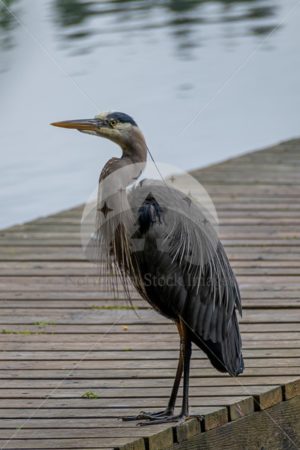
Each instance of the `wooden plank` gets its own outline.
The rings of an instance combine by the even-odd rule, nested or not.
[[[146,397],[136,398],[120,397],[118,398],[100,398],[94,399],[78,398],[59,399],[47,398],[46,400],[34,399],[9,399],[9,402],[5,399],[0,399],[0,409],[13,409],[17,408],[24,409],[36,408],[41,409],[49,408],[60,409],[65,409],[67,414],[72,409],[84,410],[88,409],[90,411],[94,410],[94,414],[98,414],[97,411],[102,410],[99,414],[103,416],[113,410],[117,410],[119,417],[124,415],[123,410],[132,408],[140,410],[146,410],[149,408],[155,408],[162,409],[166,407],[167,397],[148,398]],[[232,398],[228,391],[228,396],[216,397],[191,397],[190,402],[191,406],[195,408],[211,406],[222,406],[231,404]],[[247,396],[247,393],[242,396],[234,396],[234,401],[238,401],[241,400]]]
[[[154,435],[145,437],[145,447],[149,450],[163,450],[172,446],[173,442],[173,431],[171,427],[168,428],[155,434]]]
[[[100,448],[110,449],[114,446],[119,445],[119,446],[127,444],[131,439],[127,437],[123,438],[116,437],[114,438],[94,438],[72,439],[61,439],[63,440],[55,439],[34,439],[18,440],[16,441],[11,439],[11,440],[0,439],[0,444],[3,448],[4,444],[6,449],[16,449],[20,450],[27,449],[33,450],[37,449],[41,450],[52,449],[58,449],[63,450],[68,449],[93,449],[98,450],[100,446]],[[136,450],[138,449],[136,446]]]
[[[285,400],[288,400],[298,395],[300,395],[300,378],[296,379],[298,380],[294,380],[284,384],[283,387],[283,395]]]
[[[156,368],[141,367],[132,369],[129,366],[122,369],[115,367],[113,371],[103,368],[99,369],[99,363],[97,368],[83,368],[81,366],[76,366],[52,369],[42,367],[38,369],[31,368],[27,369],[22,367],[18,369],[16,368],[0,370],[0,379],[32,380],[41,379],[46,380],[51,379],[55,380],[74,379],[86,379],[88,383],[93,379],[109,380],[128,379],[137,379],[146,380],[166,378],[174,379],[175,368],[159,368],[159,372]],[[248,379],[254,376],[260,376],[265,378],[273,376],[294,377],[299,378],[299,366],[289,366],[288,364],[279,366],[274,364],[269,367],[248,367],[241,377],[241,379]],[[193,367],[191,373],[191,378],[214,378],[219,379],[224,376],[211,367],[197,368]],[[252,383],[245,381],[245,384]]]
[[[97,334],[91,333],[76,333],[76,331],[68,333],[57,332],[51,334],[43,331],[45,324],[39,326],[42,332],[36,333],[26,333],[26,341],[23,334],[18,332],[21,326],[14,326],[12,330],[6,329],[6,332],[0,334],[0,340],[4,348],[10,349],[22,342],[24,349],[33,350],[40,345],[42,350],[46,345],[54,349],[64,345],[70,349],[72,348],[67,346],[79,345],[76,349],[84,348],[91,349],[91,342],[96,350],[98,345],[103,349],[108,349],[110,345],[116,344],[115,349],[122,344],[122,348],[137,348],[141,346],[149,344],[150,348],[156,344],[156,348],[160,348],[159,343],[164,342],[173,349],[179,348],[179,337],[174,327],[170,328],[169,332],[160,333],[157,328],[145,325],[147,336],[150,332],[152,335],[150,340],[145,336],[143,340],[136,340],[136,334],[141,334],[136,326],[132,326],[126,330],[122,327],[115,327],[113,333],[102,335],[100,340],[101,328]],[[247,325],[248,329],[243,331],[243,342],[245,346],[257,345],[257,347],[272,348],[272,343],[282,342],[284,347],[290,342],[292,343],[300,340],[300,331],[279,331],[278,334],[273,334],[271,329],[267,332],[259,332],[250,329],[250,325]],[[292,326],[292,324],[279,324],[282,325],[288,325]],[[76,329],[80,332],[80,326]],[[283,341],[278,341],[281,337]]]
[[[169,335],[165,336],[163,349],[158,347],[161,340],[161,336],[157,339],[149,341],[145,340],[141,342],[132,342],[133,336],[127,334],[123,338],[115,339],[113,335],[110,340],[102,342],[84,342],[80,341],[76,342],[27,342],[22,346],[23,352],[59,352],[63,351],[70,352],[94,351],[107,352],[114,352],[119,351],[131,352],[135,351],[139,352],[147,350],[157,352],[167,351],[176,358],[179,347],[179,342],[177,334]],[[298,351],[300,344],[300,339],[279,340],[271,339],[267,341],[263,339],[258,339],[260,336],[255,336],[256,339],[250,340],[244,338],[242,347],[246,350],[264,350],[277,348],[278,350],[287,349],[293,349]],[[2,352],[19,352],[20,341],[11,342],[2,342],[1,346]]]
[[[206,414],[203,421],[202,426],[203,431],[208,431],[214,428],[219,427],[227,423],[228,421],[228,412],[227,408],[220,408],[219,410],[211,412],[210,414]]]
[[[144,323],[131,323],[125,320],[121,320],[122,315],[112,314],[111,323],[103,323],[93,324],[85,323],[77,324],[69,323],[51,325],[47,322],[43,326],[22,324],[3,324],[0,327],[0,337],[7,339],[10,335],[14,340],[18,334],[22,336],[26,335],[29,339],[34,336],[52,336],[53,334],[69,336],[75,333],[79,336],[86,338],[86,335],[93,335],[98,339],[104,335],[108,336],[113,333],[114,336],[118,334],[125,336],[129,330],[130,334],[141,335],[145,334],[149,336],[152,333],[159,333],[162,337],[166,334],[172,332],[177,335],[176,327],[172,324],[163,324],[163,330],[160,320],[156,321],[159,323],[153,325],[148,322]],[[240,329],[244,334],[255,333],[275,332],[282,333],[299,332],[299,322],[281,322],[275,323],[271,322],[267,323],[266,322],[256,323],[241,323]],[[41,319],[39,315],[38,322],[39,324]],[[116,314],[116,311],[111,312]]]
[[[263,410],[275,405],[281,402],[283,398],[282,395],[282,391],[281,387],[276,387],[266,390],[259,394],[255,394],[254,397],[254,406],[256,410]]]
[[[80,399],[86,391],[82,388],[71,388],[65,389],[63,385],[57,388],[51,389],[28,388],[0,389],[0,399],[60,399]],[[99,384],[95,387],[94,392],[99,398],[104,399],[128,398],[130,399],[151,398],[155,397],[168,399],[170,394],[170,387],[150,387],[146,386],[140,387],[133,387],[105,388]],[[236,381],[236,384],[231,386],[230,392],[232,397],[247,395],[262,395],[267,389],[268,393],[274,387],[271,385],[258,386],[256,385],[244,386],[242,382]],[[190,390],[190,398],[207,397],[209,396],[222,398],[228,396],[228,386],[198,387],[192,386]],[[180,390],[179,397],[183,396]]]
[[[175,370],[177,365],[177,360],[153,359],[141,359],[131,360],[130,358],[119,360],[114,359],[110,360],[100,359],[95,360],[79,359],[71,359],[65,361],[58,357],[57,359],[49,360],[45,359],[39,360],[6,360],[0,361],[0,370],[65,370],[74,371],[79,369],[92,370],[100,367],[103,371],[107,370],[114,371],[120,369],[132,371],[141,368],[149,370],[153,368],[158,371],[165,369],[171,369]],[[297,368],[299,374],[300,362],[300,358],[288,357],[282,358],[264,358],[256,359],[255,357],[246,360],[246,366],[247,370],[251,368],[289,368],[293,368],[292,372],[295,373]],[[204,358],[202,359],[193,359],[193,366],[200,366],[204,373],[204,368],[210,368],[210,362]]]
[[[170,372],[170,377],[160,377],[160,373],[154,378],[155,373],[154,369],[147,378],[147,386],[145,386],[145,380],[141,378],[129,377],[129,374],[124,371],[124,378],[116,379],[117,378],[110,379],[102,378],[101,373],[97,374],[97,378],[80,378],[74,377],[64,379],[63,373],[60,379],[54,372],[50,372],[51,378],[42,378],[42,376],[33,378],[5,378],[5,372],[0,373],[1,382],[0,393],[0,397],[5,396],[8,389],[15,390],[17,396],[20,389],[25,390],[31,389],[35,391],[41,389],[48,390],[48,394],[53,389],[62,389],[66,390],[76,388],[84,392],[91,389],[98,390],[120,388],[141,388],[145,389],[154,388],[167,388],[170,390],[172,386],[174,373]],[[210,377],[204,377],[194,376],[192,371],[190,382],[190,386],[197,389],[202,388],[213,390],[216,387],[226,387],[233,386],[237,387],[274,385],[277,386],[283,383],[292,390],[293,384],[297,382],[296,377],[292,375],[262,376],[241,376],[238,381],[232,377],[225,376],[214,377],[213,371]],[[294,387],[295,392],[297,392],[296,388]]]
[[[71,361],[81,361],[82,359],[86,362],[104,361],[108,363],[115,363],[116,360],[125,362],[143,361],[147,363],[147,361],[177,361],[178,357],[178,351],[164,349],[150,350],[146,352],[137,350],[137,352],[131,348],[125,348],[120,351],[98,351],[92,349],[88,351],[78,351],[74,352],[70,351],[46,351],[22,352],[4,351],[0,353],[0,362],[1,366],[6,362],[15,361],[17,366],[17,362],[28,361],[32,362],[39,361],[45,361],[49,362],[53,361],[62,360],[66,362]],[[290,348],[287,355],[287,349],[260,349],[254,348],[244,351],[245,360],[249,360],[249,368],[251,363],[250,360],[257,360],[257,364],[261,364],[260,359],[266,360],[283,359],[290,359],[295,358],[295,361],[300,360],[300,348]],[[193,360],[207,360],[206,355],[196,348],[193,356]]]
[[[38,420],[51,420],[49,419],[63,420],[67,419],[72,420],[73,424],[80,420],[84,419],[88,420],[93,419],[93,420],[98,419],[98,427],[102,427],[102,421],[110,420],[112,424],[117,418],[120,421],[122,417],[131,416],[140,412],[140,407],[109,408],[101,409],[87,407],[85,408],[65,408],[47,407],[38,409],[34,406],[31,408],[7,408],[5,407],[0,409],[1,419],[13,419],[22,420],[27,423],[31,422],[31,418]],[[191,407],[191,414],[202,415],[212,411],[218,410],[221,406],[200,406],[198,407]],[[152,407],[148,406],[146,411],[157,412],[157,407]],[[178,408],[175,412],[179,413]]]
[[[236,420],[251,414],[254,412],[255,407],[254,396],[250,396],[238,402],[233,403],[227,406],[228,410],[229,420],[232,421]]]
[[[43,300],[43,302],[39,302],[40,307],[43,307],[44,302],[56,300],[61,303],[57,303],[62,307],[68,305],[67,301],[72,301],[79,300],[82,304],[84,300],[89,301],[93,300],[98,301],[104,301],[115,300],[116,307],[124,305],[129,306],[128,301],[125,302],[124,295],[122,300],[118,300],[114,299],[114,294],[111,292],[99,292],[79,291],[72,292],[64,291],[65,292],[57,291],[44,292],[38,291],[31,291],[27,292],[19,291],[0,291],[0,299],[5,302],[7,308],[9,300],[16,299],[20,302],[23,300],[27,301],[36,300]],[[281,307],[285,306],[285,301],[289,299],[299,299],[299,293],[285,289],[284,293],[279,290],[274,290],[270,291],[264,290],[251,290],[243,287],[242,294],[243,300],[254,299],[277,299],[281,300]],[[133,302],[140,298],[136,293],[132,298]],[[147,305],[144,300],[142,304]],[[117,303],[118,301],[122,303]]]
[[[57,301],[53,300],[44,300],[43,302],[36,300],[12,300],[8,299],[4,300],[0,300],[0,310],[8,308],[17,309],[24,309],[24,301],[26,301],[26,310],[32,309],[36,311],[45,309],[62,310],[70,310],[74,309],[89,310],[113,310],[132,309],[129,303],[124,300],[115,300],[105,299],[89,300],[84,298],[81,300],[61,300]],[[277,298],[269,299],[261,298],[251,299],[243,298],[243,309],[282,309],[282,298]],[[300,299],[296,298],[286,299],[286,307],[290,309],[299,309]],[[132,305],[139,310],[144,309],[150,309],[150,306],[142,300],[137,299],[133,299]]]
[[[30,277],[37,276],[41,277],[50,276],[57,276],[61,277],[72,276],[99,276],[100,271],[99,268],[94,265],[89,265],[89,263],[72,262],[72,265],[62,261],[60,264],[54,264],[50,262],[42,262],[38,264],[29,265],[27,261],[10,261],[0,263],[1,278],[7,276],[11,277],[13,276]],[[297,277],[299,275],[300,261],[289,262],[283,262],[282,265],[278,261],[275,267],[273,262],[273,266],[269,267],[268,261],[253,267],[247,267],[239,261],[232,265],[233,266],[235,273],[240,276],[254,276],[267,277],[281,275]],[[110,275],[110,272],[101,267],[101,272],[102,276],[105,274]]]
[[[188,420],[173,427],[174,435],[174,442],[180,443],[181,442],[188,440],[192,437],[200,433],[201,431],[201,421],[197,418],[192,418]]]
[[[154,321],[160,324],[170,324],[170,321],[168,321],[157,313],[149,309],[142,309],[135,313],[131,308],[123,310],[116,305],[116,309],[106,310],[88,310],[84,311],[75,309],[73,312],[65,311],[41,310],[42,314],[32,317],[32,310],[23,309],[19,310],[7,309],[3,309],[0,318],[0,327],[3,323],[12,325],[23,324],[33,325],[41,322],[52,325],[72,323],[79,324],[112,324],[119,319],[118,324],[122,323],[131,324]],[[267,312],[263,310],[254,308],[250,310],[246,310],[240,323],[273,323],[288,322],[295,323],[300,322],[300,311],[287,308],[275,309],[269,309]]]

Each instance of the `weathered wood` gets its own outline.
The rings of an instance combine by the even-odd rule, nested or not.
[[[33,418],[36,420],[72,420],[74,425],[74,421],[85,419],[90,420],[90,418],[94,420],[98,419],[98,426],[99,428],[103,420],[110,420],[112,428],[117,428],[122,419],[120,418],[140,413],[140,406],[111,408],[99,408],[87,405],[85,408],[65,408],[53,407],[37,408],[34,406],[26,408],[22,408],[18,407],[14,408],[1,408],[0,411],[2,419],[15,419],[22,420],[25,426]],[[198,415],[206,415],[219,410],[221,406],[215,405],[210,405],[206,406],[191,406],[191,414]],[[152,407],[148,406],[147,411],[153,412],[157,411],[157,407]],[[156,425],[153,425],[152,429],[155,429]],[[179,413],[178,407],[175,412]],[[124,427],[128,427],[127,423]]]
[[[296,379],[298,380],[291,381],[283,385],[283,396],[285,400],[288,400],[298,395],[300,395],[300,378]]]
[[[178,350],[171,350],[167,348],[154,350],[149,349],[147,353],[141,350],[135,350],[130,347],[125,347],[121,350],[105,351],[98,351],[93,348],[88,350],[79,350],[75,352],[69,351],[36,351],[32,352],[26,351],[22,352],[4,351],[0,354],[0,365],[5,361],[20,361],[25,360],[36,361],[46,361],[59,360],[63,359],[65,361],[80,359],[84,356],[84,361],[102,360],[115,362],[115,360],[129,360],[134,361],[138,360],[145,361],[152,360],[177,361],[178,355]],[[270,359],[275,358],[287,359],[287,352],[285,348],[281,349],[266,349],[252,348],[254,349],[244,350],[245,359],[253,359],[266,358]],[[289,360],[293,357],[298,358],[297,365],[300,360],[300,349],[296,348],[290,348],[288,352]],[[206,355],[200,350],[197,347],[194,352],[194,360],[199,360],[206,359]],[[261,361],[258,361],[258,365],[261,365]]]
[[[163,450],[172,446],[174,441],[173,440],[173,431],[171,427],[169,427],[162,431],[154,434],[150,436],[145,437],[145,448],[148,450]]]
[[[102,371],[107,370],[113,371],[121,369],[127,369],[133,373],[133,370],[141,368],[151,370],[171,369],[175,370],[177,365],[177,360],[156,359],[142,360],[143,359],[132,360],[129,358],[117,360],[116,359],[108,360],[86,360],[81,354],[77,359],[69,360],[63,360],[58,357],[56,360],[45,360],[47,359],[33,361],[27,360],[20,360],[0,361],[0,370],[61,370],[76,371],[79,369],[91,370],[101,367]],[[280,367],[293,369],[292,373],[299,372],[300,364],[300,358],[283,358],[279,359],[275,358],[266,358],[257,359],[253,358],[246,361],[247,365],[246,376],[248,369],[255,368],[271,369]],[[205,370],[211,367],[209,362],[204,358],[200,361],[193,360],[192,366],[193,370],[198,370],[199,374],[205,374]],[[272,372],[270,369],[268,373]]]
[[[22,345],[23,351],[32,353],[39,352],[47,353],[55,355],[58,352],[80,352],[85,351],[100,352],[100,356],[105,356],[105,352],[135,352],[143,352],[147,350],[157,352],[170,352],[169,355],[175,357],[179,347],[178,336],[175,334],[163,336],[165,344],[163,348],[159,348],[159,344],[161,337],[151,340],[151,342],[143,341],[137,341],[133,342],[133,335],[126,334],[125,336],[101,342],[97,341],[92,343],[88,341],[84,342],[80,341],[74,342],[65,341],[61,342],[50,342],[46,340],[39,342],[27,342]],[[245,338],[243,341],[243,348],[246,350],[259,350],[266,351],[269,349],[274,350],[275,346],[278,350],[289,349],[293,349],[298,352],[300,345],[300,339],[279,340],[271,339],[267,341],[258,338],[260,337],[255,335],[255,339],[249,339]],[[9,342],[2,342],[1,347],[4,356],[6,355],[13,356],[14,352],[19,352],[20,342],[17,340]],[[268,352],[268,356],[272,356],[272,352]],[[278,351],[278,357],[283,355]],[[133,359],[136,353],[131,353]],[[196,347],[195,352],[199,353]]]
[[[52,388],[54,390],[47,389],[29,388],[0,389],[0,393],[1,399],[49,399],[80,399],[85,391],[83,388],[71,388],[65,389],[64,385]],[[94,391],[101,400],[108,399],[117,399],[121,397],[131,399],[151,398],[155,397],[168,399],[171,389],[171,387],[163,387],[159,386],[151,387],[131,387],[121,386],[117,388],[113,388],[103,387],[99,381],[97,386],[95,386]],[[200,402],[202,397],[219,397],[219,402],[228,395],[228,386],[214,386],[194,387],[192,386],[190,390],[190,398]],[[233,401],[235,397],[254,394],[262,398],[267,389],[269,396],[272,389],[273,385],[251,385],[245,386],[241,384],[232,385],[230,391]],[[183,394],[179,391],[179,398]]]
[[[32,380],[43,379],[60,380],[71,379],[73,380],[84,379],[90,384],[90,380],[99,379],[103,380],[136,379],[146,380],[159,379],[174,379],[175,368],[160,368],[159,371],[155,368],[135,368],[132,370],[126,367],[125,369],[114,368],[113,371],[105,369],[77,368],[70,368],[67,367],[55,369],[42,368],[40,369],[24,369],[23,367],[19,369],[6,369],[0,370],[0,380]],[[276,375],[283,378],[284,383],[288,375],[294,378],[299,378],[299,366],[291,367],[288,364],[281,367],[271,367],[261,367],[247,368],[247,371],[240,377],[245,381],[245,385],[251,384],[252,376],[261,376],[266,380],[263,384],[267,384],[267,378]],[[223,375],[217,372],[211,367],[202,368],[192,367],[191,378],[198,378],[209,379],[214,378],[219,379],[223,379]]]
[[[123,344],[122,348],[128,348],[125,344],[130,344],[129,348],[134,348],[138,344],[139,340],[135,340],[136,334],[141,334],[135,327],[131,327],[125,331],[118,328],[114,330],[114,334],[106,335],[102,334],[100,343],[99,336],[101,333],[101,325],[99,325],[100,332],[96,334],[90,333],[76,333],[76,331],[68,333],[59,333],[55,330],[55,334],[41,331],[38,333],[27,334],[24,346],[28,344],[28,349],[32,349],[39,344],[42,346],[49,345],[56,345],[61,346],[66,342],[66,349],[68,345],[78,345],[78,348],[88,346],[91,348],[91,341],[96,349],[98,344],[103,344],[103,349],[113,344],[117,344],[115,348],[119,345]],[[298,342],[300,333],[296,331],[283,332],[279,330],[277,335],[272,334],[270,328],[269,333],[243,330],[244,341],[245,345],[250,345],[257,343],[257,348],[261,342],[267,347],[275,343],[282,337],[282,342],[288,344],[288,342]],[[156,328],[145,325],[146,331],[152,333],[151,342],[160,342],[163,336],[165,342],[178,348],[179,339],[174,327],[170,328],[169,332],[162,333],[158,333]],[[0,340],[3,344],[3,349],[5,345],[12,346],[21,341],[25,341],[22,333],[18,333],[19,328],[14,326],[14,330],[12,329],[0,334]],[[144,340],[139,345],[145,345],[148,341]],[[43,328],[43,325],[38,328]],[[149,344],[151,349],[151,343]]]
[[[216,411],[214,411],[205,415],[203,420],[202,423],[202,427],[203,431],[207,431],[212,429],[223,425],[228,422],[228,413],[227,408],[221,408]]]
[[[82,378],[72,377],[64,379],[63,373],[61,377],[55,378],[55,373],[50,372],[51,378],[42,378],[42,374],[39,378],[4,378],[5,374],[5,370],[0,375],[1,380],[0,397],[5,389],[5,395],[8,389],[15,390],[17,396],[20,389],[25,390],[31,389],[37,391],[40,389],[48,390],[48,395],[54,387],[58,390],[63,389],[67,390],[76,388],[85,391],[92,388],[96,390],[122,388],[141,388],[145,389],[154,388],[167,388],[171,390],[174,372],[170,371],[170,376],[165,378],[154,372],[150,373],[147,379],[147,386],[145,386],[145,381],[141,376],[137,379],[124,371],[124,377],[117,379],[116,378],[108,379],[101,377],[102,372],[95,374],[93,370],[93,378],[85,378],[83,373]],[[241,387],[254,386],[257,390],[257,386],[277,386],[283,383],[291,391],[297,392],[297,381],[295,376],[268,376],[241,376],[240,381],[241,385],[238,384],[235,378],[227,376],[214,377],[213,373],[209,376],[205,377],[191,376],[190,383],[191,388],[197,388],[197,392],[203,388],[212,390],[216,387],[233,387],[239,390]],[[33,374],[38,376],[38,372],[34,371]],[[58,380],[63,380],[63,383],[59,384]]]
[[[69,398],[65,399],[57,398],[56,399],[48,397],[44,402],[43,399],[20,399],[10,398],[9,401],[4,398],[0,399],[0,409],[29,408],[35,408],[42,409],[46,408],[79,409],[93,409],[96,415],[98,410],[108,411],[119,408],[119,417],[123,415],[121,411],[125,409],[133,408],[143,410],[150,408],[156,408],[161,409],[165,407],[169,396],[153,398],[154,397],[138,397],[134,398],[128,397],[121,397],[121,391],[119,396],[114,398],[103,398],[101,397],[93,399],[81,398]],[[231,397],[228,392],[227,396],[216,397],[212,396],[200,397],[190,397],[190,403],[193,408],[207,407],[210,406],[218,407],[230,404],[233,400],[238,401],[244,399],[247,394]]]
[[[283,398],[282,393],[282,388],[280,387],[276,387],[274,388],[268,389],[261,393],[257,394],[254,395],[254,404],[255,410],[263,410],[269,408],[274,405],[281,402]]]
[[[223,426],[215,428],[207,432],[195,436],[186,441],[179,444],[174,444],[170,450],[240,450],[244,449],[251,450],[265,449],[280,450],[298,450],[300,446],[300,395],[288,401],[279,403],[266,411],[256,412],[238,420],[230,422]]]
[[[124,309],[116,307],[110,310],[88,310],[84,311],[75,309],[71,312],[67,311],[42,310],[40,315],[33,317],[31,310],[23,309],[14,311],[13,309],[7,310],[3,309],[0,318],[0,326],[4,324],[23,324],[34,325],[40,322],[54,326],[61,324],[104,324],[125,323],[129,325],[142,322],[149,323],[152,321],[162,324],[170,325],[170,321],[157,314],[156,312],[148,309],[140,309],[137,314],[129,308]],[[272,323],[272,324],[285,322],[300,323],[300,311],[286,308],[279,309],[269,309],[268,311],[257,309],[246,310],[241,321],[242,324],[259,323]]]
[[[173,427],[174,435],[174,442],[179,443],[188,440],[192,437],[200,433],[201,431],[201,420],[198,418],[192,418],[188,420]]]
[[[250,396],[238,402],[228,405],[228,408],[229,420],[233,421],[253,413],[255,408],[254,405],[254,397]]]
[[[31,336],[38,335],[52,335],[55,333],[58,335],[72,335],[75,333],[83,336],[91,334],[97,336],[97,340],[104,335],[109,335],[113,325],[114,334],[127,335],[129,330],[133,334],[141,335],[145,334],[158,333],[162,336],[171,332],[176,333],[176,329],[174,324],[162,322],[158,315],[157,325],[146,322],[134,323],[119,319],[122,314],[115,314],[119,311],[112,310],[111,319],[111,323],[99,323],[95,324],[85,323],[77,324],[72,323],[56,324],[51,325],[47,322],[43,327],[37,325],[19,324],[3,324],[0,327],[0,336],[13,337],[18,334]],[[263,323],[263,328],[261,323],[241,323],[240,330],[244,333],[263,333],[267,331],[271,333],[274,332],[278,333],[283,332],[299,332],[299,322],[287,322],[283,321],[275,323],[271,322],[267,323]],[[37,319],[38,323],[41,319],[40,316]],[[99,310],[97,315],[101,316]]]

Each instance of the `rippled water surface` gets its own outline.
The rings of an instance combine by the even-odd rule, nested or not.
[[[300,4],[298,0],[198,1],[180,0],[160,1],[6,0],[0,0],[0,136],[1,167],[0,188],[0,227],[20,222],[83,202],[95,187],[100,169],[107,159],[119,151],[111,143],[74,132],[49,127],[49,122],[62,119],[87,118],[102,110],[119,110],[132,114],[143,130],[156,160],[188,169],[199,167],[281,140],[299,135],[300,87],[299,43]]]

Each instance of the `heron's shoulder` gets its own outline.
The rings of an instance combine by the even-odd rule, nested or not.
[[[119,158],[113,157],[111,159],[107,161],[107,162],[104,166],[100,174],[99,181],[102,181],[111,174],[116,163],[119,162]]]

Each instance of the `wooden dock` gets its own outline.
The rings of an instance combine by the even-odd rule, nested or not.
[[[82,206],[2,231],[0,235],[0,323],[0,449],[109,449],[144,450],[189,449],[267,450],[300,448],[300,244],[300,140],[294,140],[193,172],[194,176],[205,186],[215,203],[221,224],[220,234],[240,284],[244,311],[241,327],[246,369],[244,375],[236,379],[217,373],[199,349],[193,349],[190,401],[193,413],[205,415],[201,424],[195,418],[181,425],[172,424],[138,428],[134,423],[122,423],[118,417],[146,410],[159,410],[166,405],[176,366],[178,351],[178,340],[175,326],[150,309],[135,296],[138,316],[123,301],[114,302],[111,293],[105,291],[93,264],[85,260],[81,247],[79,230]]]

